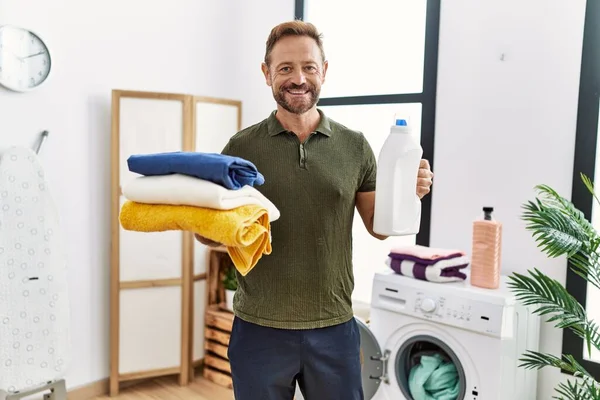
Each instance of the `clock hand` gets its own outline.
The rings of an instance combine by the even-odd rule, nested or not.
[[[41,52],[27,56],[22,59],[25,59],[33,57],[44,54],[46,53],[43,51]]]

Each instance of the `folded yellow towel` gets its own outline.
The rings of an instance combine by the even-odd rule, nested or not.
[[[228,210],[221,210],[183,205],[150,204],[127,201],[123,204],[120,214],[120,222],[124,229],[132,231],[147,232],[159,232],[173,230],[189,231],[225,245],[230,256],[237,270],[244,276],[252,269],[263,255],[272,253],[270,223],[267,209],[258,205],[247,205]]]

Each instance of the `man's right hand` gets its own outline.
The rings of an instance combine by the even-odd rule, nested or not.
[[[222,244],[211,240],[200,235],[195,233],[195,238],[201,243],[210,247],[218,247],[222,246]]]

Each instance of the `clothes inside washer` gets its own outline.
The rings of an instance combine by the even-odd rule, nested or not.
[[[411,362],[412,366],[409,373],[408,382],[410,391],[414,400],[457,400],[460,387],[460,382],[458,376],[458,372],[455,365],[446,355],[434,350],[427,349],[416,353],[411,357]]]
[[[410,370],[415,366],[419,364],[421,356],[426,355],[432,356],[432,355],[436,354],[440,356],[444,362],[451,362],[451,358],[437,344],[427,341],[416,341],[410,348],[408,360],[408,370]]]
[[[428,349],[424,348],[419,350],[418,350],[413,354],[411,355],[410,360],[410,369],[411,369],[420,364],[422,356],[432,356],[441,357],[443,363],[452,363],[451,359],[444,353],[439,350],[435,349]]]

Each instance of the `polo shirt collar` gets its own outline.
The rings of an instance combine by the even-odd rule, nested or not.
[[[275,136],[286,131],[276,117],[276,109],[270,115],[267,120],[267,124],[269,136]],[[330,122],[327,116],[319,109],[317,109],[320,115],[320,121],[315,131],[329,137],[332,133],[331,126]]]

